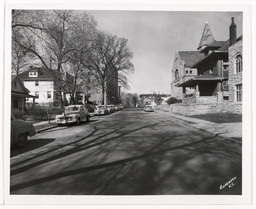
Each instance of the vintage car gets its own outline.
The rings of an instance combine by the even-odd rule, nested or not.
[[[11,117],[11,145],[13,146],[20,147],[24,147],[27,143],[28,141],[28,137],[34,136],[36,133],[35,128],[33,125],[33,124],[26,122],[22,120],[16,119],[12,114]]]
[[[94,114],[99,116],[102,115],[107,115],[108,113],[108,112],[107,108],[103,105],[98,105],[96,106],[95,106],[94,110]]]
[[[152,106],[153,105],[145,105],[144,107],[144,111],[147,112],[154,112],[154,110]]]
[[[75,124],[78,125],[81,123],[79,122],[87,121],[87,123],[90,119],[90,115],[87,108],[83,105],[72,105],[65,107],[64,113],[63,113],[60,115],[56,115],[56,123],[59,125]]]

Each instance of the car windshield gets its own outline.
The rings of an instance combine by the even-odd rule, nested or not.
[[[65,112],[74,112],[79,111],[79,106],[70,106],[65,108]]]

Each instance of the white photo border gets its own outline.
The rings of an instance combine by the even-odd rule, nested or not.
[[[5,57],[4,76],[4,109],[3,113],[4,119],[4,141],[3,145],[4,151],[4,202],[8,205],[12,204],[33,205],[96,205],[148,205],[196,205],[200,204],[207,205],[250,205],[252,202],[252,131],[251,123],[252,119],[251,95],[252,79],[252,33],[251,29],[252,17],[251,10],[253,6],[249,3],[242,3],[242,1],[236,1],[236,4],[221,3],[215,4],[205,4],[201,1],[196,3],[179,4],[175,4],[165,1],[148,1],[140,3],[129,3],[125,2],[121,3],[113,2],[107,3],[102,0],[90,1],[87,5],[84,1],[77,4],[64,1],[60,4],[56,3],[51,3],[35,4],[34,2],[22,3],[18,3],[14,0],[12,1],[7,1],[5,6],[5,46],[4,53]],[[10,128],[9,120],[10,116],[10,105],[11,97],[10,93],[11,57],[11,9],[61,9],[106,10],[136,10],[171,11],[239,11],[243,12],[243,43],[244,59],[243,86],[245,94],[243,99],[243,140],[242,163],[243,167],[242,184],[242,195],[180,195],[148,196],[66,196],[55,195],[57,196],[31,195],[10,195],[9,186],[10,188],[10,150],[9,148]]]

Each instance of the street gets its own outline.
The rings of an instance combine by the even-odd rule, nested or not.
[[[242,149],[241,145],[192,127],[185,121],[172,117],[164,112],[145,112],[140,109],[133,108],[122,110],[111,115],[91,118],[90,122],[83,123],[78,126],[62,126],[39,133],[30,139],[28,145],[21,149],[11,149],[11,166],[10,187],[11,194],[36,194],[59,195],[163,195],[186,194],[242,194]]]

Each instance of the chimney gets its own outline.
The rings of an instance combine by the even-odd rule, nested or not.
[[[229,29],[230,29],[229,33],[230,31],[230,46],[234,44],[236,41],[236,37],[237,39],[236,34],[236,24],[234,22],[234,17],[232,17],[231,20],[231,24]]]

